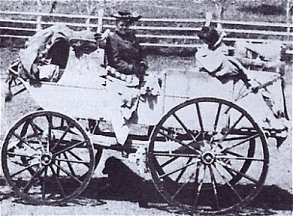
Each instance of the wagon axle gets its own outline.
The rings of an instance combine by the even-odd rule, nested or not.
[[[45,153],[41,155],[40,159],[40,163],[45,166],[48,166],[52,163],[53,159],[52,154],[50,153]]]
[[[214,163],[216,158],[215,157],[214,153],[213,153],[209,151],[205,152],[201,155],[201,162],[206,165],[209,165]]]

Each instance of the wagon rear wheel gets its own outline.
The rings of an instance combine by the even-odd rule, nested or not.
[[[93,148],[89,138],[81,126],[75,120],[57,112],[41,111],[37,111],[26,116],[19,120],[10,130],[5,138],[2,150],[2,165],[5,178],[15,193],[25,200],[35,204],[61,204],[79,195],[89,183],[92,174],[94,170],[95,158]]]
[[[193,213],[214,213],[225,212],[242,206],[253,199],[261,189],[266,177],[268,168],[269,155],[265,136],[260,128],[253,119],[245,110],[230,102],[221,99],[211,98],[199,98],[187,101],[171,109],[159,122],[154,129],[151,136],[147,157],[153,180],[157,188],[164,198],[171,204],[176,206],[185,211]]]

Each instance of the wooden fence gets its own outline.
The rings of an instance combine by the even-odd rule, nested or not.
[[[114,19],[110,17],[102,17],[99,22],[99,16],[76,15],[68,14],[57,14],[34,12],[36,13],[13,11],[0,11],[0,38],[19,38],[26,39],[33,35],[38,29],[48,27],[56,23],[63,23],[76,30],[89,29],[93,31],[97,31],[98,23],[102,23],[102,31],[108,28],[112,30],[115,26]],[[201,46],[201,43],[196,35],[206,21],[206,19],[186,19],[142,18],[133,28],[136,30],[138,39],[140,38],[142,46],[149,47],[167,47],[190,48]],[[264,43],[272,41],[276,42],[280,42],[288,46],[292,46],[292,41],[293,37],[292,30],[293,25],[292,22],[282,23],[254,22],[219,20],[211,20],[211,23],[217,24],[221,24],[223,31],[227,34],[226,41],[231,42],[242,40],[258,43]]]

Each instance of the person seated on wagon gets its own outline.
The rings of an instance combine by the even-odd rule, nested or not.
[[[142,17],[136,13],[132,13],[127,11],[120,11],[112,15],[116,20],[116,27],[113,32],[109,32],[107,36],[105,50],[107,65],[106,69],[108,73],[107,75],[111,80],[106,86],[110,95],[110,103],[109,101],[110,116],[114,132],[118,143],[112,147],[124,149],[123,147],[128,148],[124,145],[130,142],[128,138],[130,130],[130,126],[135,120],[135,114],[138,104],[139,90],[142,85],[146,71],[148,67],[146,61],[144,61],[141,47],[135,35],[135,32],[129,28],[133,23],[139,20]]]
[[[289,125],[288,116],[286,116],[283,101],[276,97],[269,88],[274,85],[280,84],[280,75],[278,74],[270,81],[269,85],[261,87],[264,83],[251,75],[240,62],[234,57],[229,55],[229,48],[222,41],[225,34],[223,33],[220,35],[215,28],[208,26],[204,26],[198,34],[198,36],[206,45],[196,53],[196,60],[198,65],[199,63],[200,71],[206,72],[213,77],[217,78],[221,83],[227,85],[225,86],[231,85],[232,100],[236,101],[240,100],[243,86],[255,95],[253,101],[264,104],[264,106],[268,111],[268,118],[261,119],[263,128],[276,129],[279,133],[278,135],[280,144],[286,139]]]

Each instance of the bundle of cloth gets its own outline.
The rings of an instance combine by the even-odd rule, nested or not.
[[[98,47],[97,41],[94,36],[94,33],[88,30],[79,31],[75,31],[62,24],[57,24],[38,32],[27,41],[24,49],[21,49],[19,53],[19,59],[20,63],[17,70],[19,74],[19,76],[25,80],[36,80],[53,82],[57,82],[62,75],[67,64],[70,47],[73,47],[76,57],[80,57],[85,53],[90,53],[97,49]]]

